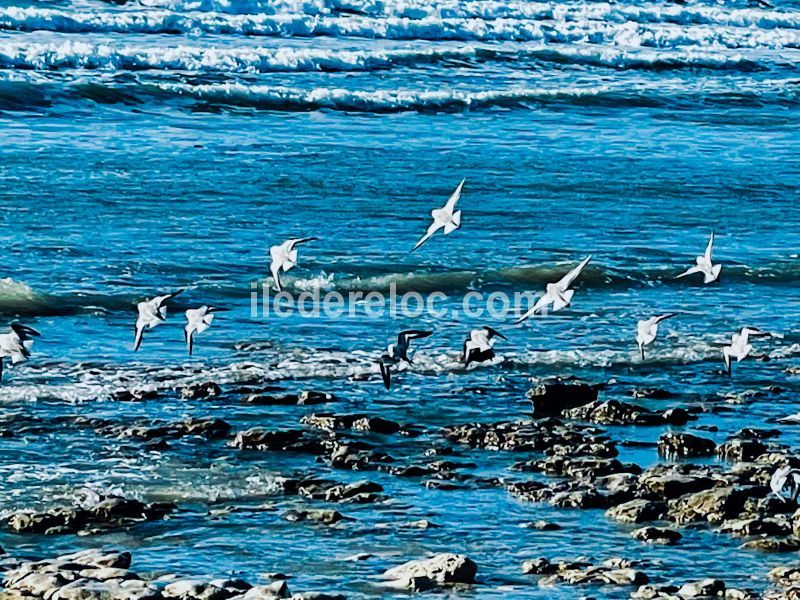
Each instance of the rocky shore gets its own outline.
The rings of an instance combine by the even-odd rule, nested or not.
[[[184,401],[203,403],[227,398],[247,404],[308,407],[292,427],[241,427],[217,417],[187,417],[173,422],[139,419],[126,422],[78,416],[68,420],[71,427],[152,452],[170,452],[174,445],[206,445],[256,461],[266,453],[310,461],[315,472],[287,474],[277,480],[273,495],[293,502],[277,511],[281,520],[296,527],[336,528],[359,527],[360,517],[350,509],[360,506],[391,507],[397,503],[385,481],[417,482],[421,489],[456,494],[461,490],[501,490],[514,501],[570,510],[586,510],[629,531],[630,538],[645,547],[682,547],[686,531],[702,531],[734,541],[745,552],[786,555],[785,565],[765,570],[765,577],[744,588],[704,572],[700,564],[693,580],[674,581],[664,577],[660,565],[630,556],[557,558],[533,554],[518,567],[524,582],[543,588],[571,586],[617,589],[630,598],[800,598],[800,511],[794,503],[770,494],[769,481],[778,466],[800,464],[792,448],[778,442],[779,429],[744,428],[718,443],[702,434],[702,428],[685,429],[711,409],[703,405],[657,410],[639,404],[647,398],[669,397],[655,389],[633,393],[633,402],[604,398],[603,386],[560,380],[538,384],[528,394],[534,412],[530,418],[512,421],[457,423],[440,428],[399,422],[374,413],[315,410],[336,401],[334,395],[320,392],[280,393],[271,388],[248,387],[226,390],[212,381],[168,392],[120,392],[111,399],[122,402],[157,402],[176,395]],[[149,599],[252,600],[271,598],[344,598],[342,592],[290,592],[286,578],[252,584],[240,579],[184,577],[177,573],[132,571],[132,556],[122,548],[100,548],[56,556],[34,556],[8,547],[1,561],[0,599],[95,600]],[[43,510],[3,507],[0,526],[22,545],[27,536],[92,536],[114,531],[133,531],[149,523],[182,518],[184,505],[110,493],[90,495],[71,504],[51,504]],[[455,551],[408,557],[387,569],[369,573],[365,584],[377,594],[400,590],[422,592],[445,589],[479,590],[493,585],[491,571],[469,556]],[[617,436],[628,427],[655,429],[653,448],[662,459],[646,466],[622,459],[620,451],[629,443]],[[432,520],[395,520],[387,530],[423,532],[438,527]],[[505,461],[505,472],[485,476],[480,467],[484,460]],[[33,420],[10,435],[47,430],[48,422]],[[523,526],[544,532],[561,530],[557,523],[535,520]],[[208,507],[208,518],[218,518],[242,506]],[[369,553],[356,560],[369,562]]]

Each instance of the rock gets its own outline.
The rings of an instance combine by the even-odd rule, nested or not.
[[[679,458],[707,456],[712,456],[716,448],[716,444],[712,440],[687,433],[668,432],[662,435],[658,441],[658,448],[660,453],[665,456],[671,458]]]
[[[660,400],[672,399],[676,395],[666,390],[658,388],[639,388],[631,390],[631,396],[634,398]]]
[[[684,584],[676,594],[682,598],[702,598],[724,596],[726,589],[726,585],[722,580],[716,579],[705,579],[703,580]]]
[[[296,593],[291,596],[289,600],[346,600],[345,595],[316,592],[304,592],[302,593]]]
[[[317,454],[323,454],[326,448],[321,439],[310,437],[305,431],[296,429],[290,430],[271,431],[260,428],[254,428],[237,433],[230,445],[236,448],[248,450],[283,451]]]
[[[123,390],[115,392],[111,394],[111,400],[125,402],[134,402],[158,399],[159,395],[156,390],[148,389],[135,389],[133,390]]]
[[[662,519],[665,515],[667,510],[667,505],[663,502],[641,499],[637,499],[613,507],[606,511],[606,516],[620,522],[635,524]]]
[[[800,551],[800,538],[791,536],[786,538],[770,537],[761,537],[747,541],[741,545],[741,548],[748,549],[759,550],[765,552],[772,552],[776,553]]]
[[[771,580],[784,586],[789,586],[797,584],[800,584],[800,566],[782,566],[772,569],[769,573],[769,577]]]
[[[542,531],[555,531],[560,530],[563,528],[556,523],[541,520],[523,524],[522,526],[526,528],[531,529]]]
[[[639,480],[639,488],[646,492],[653,493],[666,500],[672,499],[687,494],[709,489],[717,485],[718,481],[710,477],[702,475],[687,475],[650,468],[644,472]]]
[[[568,418],[592,422],[607,425],[641,425],[641,426],[666,424],[667,420],[663,416],[636,405],[615,400],[609,400],[604,402],[596,401],[568,410],[563,411],[563,415]]]
[[[790,529],[788,525],[780,523],[773,519],[749,518],[724,521],[720,527],[720,531],[724,533],[728,533],[738,537],[765,536],[785,536],[790,533]]]
[[[317,500],[329,502],[372,503],[380,501],[385,498],[379,493],[383,491],[383,487],[376,483],[365,480],[361,480],[350,484],[338,484],[330,486],[310,485],[302,481],[298,487],[298,494]]]
[[[180,394],[183,399],[196,399],[214,397],[221,395],[221,389],[219,385],[211,381],[202,383],[195,384],[181,388],[179,389]]]
[[[748,497],[755,491],[751,488],[738,488],[727,486],[685,495],[670,502],[668,517],[675,522],[681,524],[686,524],[696,521],[705,521],[717,523],[736,517],[740,514]]]
[[[526,393],[533,405],[533,412],[536,417],[559,415],[563,411],[575,408],[597,400],[598,391],[596,387],[580,382],[571,382],[558,379],[542,383]]]
[[[674,545],[682,538],[682,534],[675,530],[666,528],[647,526],[635,530],[630,534],[633,538],[646,543],[662,545]]]
[[[753,438],[746,438],[744,439],[732,439],[725,442],[716,448],[716,452],[719,457],[730,462],[734,462],[751,461],[767,451],[767,446],[757,439]]]
[[[538,558],[530,560],[524,562],[522,566],[522,570],[524,574],[547,575],[553,574],[559,571],[559,565],[551,562],[545,558]]]
[[[365,414],[350,414],[317,413],[302,417],[300,423],[306,425],[328,431],[333,431],[343,429],[350,429],[382,434],[395,434],[401,430],[400,424],[380,417],[371,417]]]
[[[6,526],[15,533],[28,533],[53,534],[70,532],[74,533],[86,528],[101,528],[105,529],[128,526],[136,523],[161,519],[176,508],[173,504],[146,504],[134,499],[130,499],[114,496],[100,497],[94,505],[87,507],[62,507],[39,513],[20,511],[11,514],[7,517]]]
[[[385,580],[402,583],[404,587],[412,587],[416,579],[428,580],[440,586],[452,585],[457,583],[470,584],[474,582],[478,566],[470,559],[464,555],[448,553],[441,553],[425,559],[413,560],[387,570],[383,575]]]
[[[237,600],[272,600],[282,598],[288,598],[290,594],[287,582],[284,580],[278,580],[266,585],[253,586],[240,596],[236,596]]]
[[[347,518],[339,512],[335,510],[325,509],[303,510],[292,509],[284,513],[283,517],[288,521],[297,522],[310,521],[320,523],[326,525],[333,525]]]
[[[198,580],[187,579],[173,582],[165,586],[162,593],[165,598],[174,598],[180,600],[226,600],[236,594],[228,590],[210,583]]]

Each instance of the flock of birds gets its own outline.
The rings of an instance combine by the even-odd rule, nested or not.
[[[545,310],[559,311],[571,305],[575,291],[571,288],[591,259],[591,255],[582,260],[557,282],[547,284],[544,292],[532,306],[515,321],[516,325]],[[459,229],[461,224],[461,211],[456,209],[466,180],[460,182],[443,207],[431,211],[432,222],[425,233],[412,248],[413,253],[439,232],[446,236]],[[409,351],[412,341],[429,337],[434,332],[421,330],[407,330],[399,333],[396,342],[389,345],[378,361],[381,376],[387,391],[391,386],[391,368],[400,363],[413,364]],[[0,335],[0,380],[2,380],[4,360],[8,358],[14,364],[26,361],[30,356],[30,349],[39,332],[25,325],[13,324],[10,332]],[[146,330],[154,328],[166,320],[168,303],[184,290],[173,292],[137,303],[138,316],[135,324],[134,351],[139,351]],[[493,327],[485,326],[471,331],[463,346],[461,360],[466,368],[472,364],[490,361],[495,358],[494,346],[498,338],[508,339]],[[270,248],[270,272],[278,292],[283,291],[281,275],[297,266],[299,246],[319,239],[315,237],[289,239]],[[730,344],[722,346],[722,357],[730,375],[733,361],[740,362],[752,354],[753,346],[749,340],[771,335],[755,327],[745,327],[732,336]],[[203,305],[185,312],[184,340],[191,356],[194,346],[194,338],[208,329],[217,313],[229,310],[218,306]],[[676,277],[681,278],[702,273],[704,283],[709,284],[719,279],[722,265],[713,263],[712,255],[715,239],[713,231],[704,253],[695,259],[696,264]],[[637,321],[636,342],[643,361],[645,357],[645,348],[655,342],[660,324],[665,320],[674,317],[678,313],[668,313]]]
[[[516,320],[518,324],[545,310],[559,311],[571,305],[575,292],[571,287],[591,260],[591,255],[582,260],[557,282],[547,284],[544,292],[532,306]],[[391,388],[392,368],[401,363],[414,364],[409,352],[412,342],[433,335],[432,331],[414,329],[400,332],[395,343],[390,344],[377,362],[383,382],[387,390]],[[30,349],[40,333],[28,326],[14,322],[8,333],[0,334],[0,379],[2,381],[4,362],[7,357],[14,364],[26,361],[31,356]],[[134,340],[134,351],[139,351],[146,331],[166,321],[168,303],[184,291],[180,290],[137,303]],[[432,222],[425,233],[412,248],[413,253],[440,231],[445,236],[459,229],[461,224],[461,210],[455,210],[466,181],[462,179],[443,207],[431,211]],[[461,360],[466,369],[473,363],[483,363],[495,358],[494,346],[498,338],[508,339],[501,333],[488,325],[471,331],[463,346]],[[290,239],[270,248],[270,271],[277,291],[282,291],[281,274],[298,266],[298,246],[319,239],[315,237]],[[732,336],[730,344],[722,344],[722,357],[730,376],[733,361],[740,362],[754,351],[750,339],[772,335],[754,327],[745,327]],[[218,306],[203,305],[185,311],[184,340],[191,356],[194,346],[194,338],[209,328],[217,313],[229,310]],[[713,231],[704,253],[696,258],[696,264],[676,277],[681,278],[702,273],[704,284],[714,283],[719,277],[723,265],[713,263],[712,256],[715,238]],[[794,503],[800,494],[800,470],[785,465],[775,472],[770,483],[773,494],[784,500],[783,492],[788,490]],[[643,361],[645,357],[645,348],[655,342],[660,324],[678,313],[667,313],[637,321],[636,342]]]

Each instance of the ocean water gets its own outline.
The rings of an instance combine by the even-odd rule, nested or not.
[[[462,551],[478,562],[480,583],[462,597],[625,597],[618,589],[541,589],[519,571],[523,559],[627,556],[651,561],[645,570],[658,582],[721,576],[731,584],[762,589],[768,568],[792,559],[737,549],[739,541],[705,530],[689,530],[677,548],[646,548],[597,511],[568,511],[516,501],[502,489],[426,490],[417,480],[372,473],[332,472],[309,457],[242,453],[217,442],[183,441],[153,452],[63,424],[77,414],[126,423],[140,418],[173,422],[188,416],[218,416],[238,428],[291,428],[310,411],[365,412],[425,427],[424,443],[434,443],[443,424],[521,419],[531,415],[525,392],[538,378],[568,374],[610,384],[603,396],[629,400],[633,388],[660,387],[676,394],[670,401],[641,400],[651,409],[719,402],[724,408],[686,427],[720,441],[745,426],[773,426],[776,418],[797,412],[800,381],[788,371],[800,363],[800,163],[797,152],[800,127],[800,5],[784,0],[769,9],[742,2],[581,1],[141,0],[118,4],[89,0],[0,2],[0,311],[3,323],[20,320],[42,332],[30,362],[7,369],[0,391],[0,415],[15,437],[0,438],[0,510],[67,504],[83,487],[178,503],[182,511],[165,521],[97,537],[0,535],[0,547],[31,558],[98,544],[131,549],[138,569],[213,577],[236,572],[254,582],[266,571],[290,573],[292,589],[337,591],[356,598],[378,596],[373,579],[388,567],[432,551]],[[300,265],[284,277],[289,290],[358,291],[444,291],[444,306],[458,311],[465,293],[540,291],[588,253],[594,258],[579,280],[572,308],[513,327],[514,318],[401,317],[252,316],[251,294],[269,275],[269,247],[288,237],[320,237],[300,249]],[[285,522],[279,514],[300,501],[272,495],[274,477],[302,472],[348,481],[367,477],[384,485],[390,504],[338,507],[356,521],[332,530]],[[340,401],[324,407],[255,407],[228,400],[109,402],[112,392],[149,386],[164,390],[210,379],[228,387],[248,383],[334,392]],[[373,361],[398,332],[411,326],[436,332],[416,346],[415,362],[386,394]],[[755,344],[771,361],[745,361],[726,377],[717,345],[746,324],[780,334]],[[490,324],[508,335],[497,347],[502,364],[463,371],[457,360],[470,328]],[[430,218],[463,177],[462,228],[409,253]],[[131,352],[137,301],[182,288],[166,323],[147,333],[140,353]],[[227,307],[187,357],[181,330],[184,309],[206,303]],[[713,285],[676,277],[702,253],[713,229],[723,277]],[[641,363],[634,340],[637,319],[677,311]],[[464,451],[480,473],[515,478],[508,468],[520,456]],[[665,428],[608,428],[614,440],[654,441]],[[275,509],[209,518],[209,508],[267,502]],[[660,460],[653,448],[621,449],[621,458],[647,465]],[[392,523],[427,517],[443,527],[424,531],[397,530]],[[561,523],[562,531],[536,532],[519,525],[540,518]],[[385,441],[391,453],[415,452],[414,441]],[[782,426],[781,443],[796,444],[799,426]],[[361,563],[342,560],[360,551],[377,557]],[[775,386],[768,396],[746,395]]]

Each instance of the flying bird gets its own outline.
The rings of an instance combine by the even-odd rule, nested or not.
[[[569,288],[592,258],[591,254],[585,258],[574,268],[565,275],[562,279],[555,283],[551,283],[547,284],[545,294],[540,297],[534,305],[515,322],[515,324],[521,323],[537,312],[552,304],[554,313],[570,305],[572,299],[575,291]]]
[[[800,470],[787,465],[779,468],[775,471],[771,478],[770,484],[771,492],[786,503],[786,499],[783,495],[783,491],[789,490],[790,495],[791,502],[796,502],[800,491]]]
[[[409,364],[414,364],[408,353],[411,341],[417,339],[422,339],[432,335],[433,332],[420,330],[407,330],[399,333],[397,342],[388,346],[386,352],[384,352],[378,362],[384,385],[388,391],[391,386],[391,367],[403,361]]]
[[[655,340],[657,336],[659,324],[664,320],[674,317],[676,313],[669,313],[656,316],[643,320],[637,321],[637,332],[636,341],[640,351],[641,360],[645,360],[645,346],[652,344]]]
[[[2,380],[4,363],[5,358],[10,358],[13,365],[24,362],[31,356],[30,349],[34,342],[33,337],[40,337],[41,334],[28,326],[14,323],[10,326],[11,332],[0,335],[0,381]]]
[[[464,342],[463,347],[462,360],[466,369],[471,363],[491,361],[496,355],[493,349],[497,337],[507,340],[505,336],[493,328],[488,326],[483,327],[471,331],[469,336]]]
[[[750,338],[763,337],[770,337],[771,334],[754,327],[743,327],[739,333],[733,334],[730,345],[724,346],[722,349],[723,357],[729,376],[732,372],[732,359],[736,359],[736,362],[740,362],[746,358],[753,350],[753,346],[749,342]]]
[[[142,342],[144,330],[154,328],[166,319],[167,309],[166,303],[184,291],[182,289],[172,293],[155,297],[153,299],[137,303],[138,317],[135,326],[135,330],[134,351],[138,351]]]
[[[704,276],[704,284],[712,283],[718,278],[722,267],[720,264],[714,265],[712,262],[712,254],[715,237],[714,233],[712,232],[707,246],[704,255],[696,257],[696,265],[690,268],[676,278],[680,278],[701,272]]]
[[[270,247],[270,258],[271,256],[270,270],[278,292],[282,291],[281,281],[279,276],[281,271],[285,272],[291,269],[297,265],[298,253],[296,246],[317,240],[317,237],[310,237],[306,238],[300,238],[290,239],[279,245]]]
[[[194,339],[194,335],[202,333],[210,326],[214,319],[215,313],[228,311],[230,309],[204,305],[196,309],[189,309],[185,311],[187,323],[184,329],[184,335],[187,345],[190,357],[193,353]]]
[[[434,222],[428,228],[427,232],[423,235],[413,248],[412,252],[416,250],[426,242],[438,231],[442,228],[444,235],[451,233],[460,227],[461,221],[461,211],[455,211],[456,204],[460,198],[465,181],[463,178],[453,193],[448,200],[444,207],[440,209],[435,209],[430,212]]]

